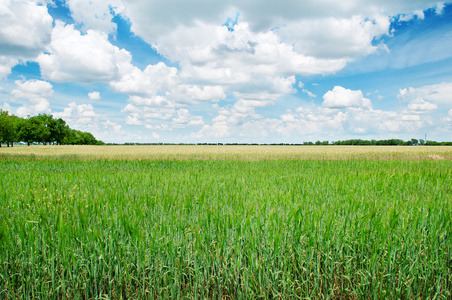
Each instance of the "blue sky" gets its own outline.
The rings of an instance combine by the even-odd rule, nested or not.
[[[72,128],[88,131],[105,142],[188,142],[300,143],[305,141],[350,139],[425,138],[440,141],[452,141],[452,15],[452,3],[428,0],[380,1],[349,0],[346,5],[339,1],[282,1],[128,0],[53,0],[2,0],[0,7],[0,107],[22,117],[46,112],[65,119]]]

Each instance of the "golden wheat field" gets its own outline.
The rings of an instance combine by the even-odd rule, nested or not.
[[[204,160],[221,160],[225,159],[242,160],[261,160],[274,159],[303,160],[307,159],[320,160],[337,159],[341,160],[354,159],[367,159],[386,160],[390,159],[415,160],[431,159],[436,160],[452,160],[452,147],[442,146],[297,146],[251,145],[163,145],[129,146],[115,145],[115,146],[18,146],[12,148],[0,147],[0,155],[4,158],[31,158],[38,159],[43,158],[60,159],[62,158],[87,160],[96,159],[131,160],[160,160],[164,159],[177,160],[197,159]]]

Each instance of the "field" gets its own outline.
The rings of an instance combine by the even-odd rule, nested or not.
[[[451,299],[452,288],[452,147],[214,146],[33,146],[29,147],[0,148],[0,299],[34,298],[49,299],[206,299],[417,299]]]

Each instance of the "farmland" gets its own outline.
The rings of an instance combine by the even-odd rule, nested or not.
[[[195,146],[57,146],[0,148],[0,299],[29,298],[141,298],[286,299],[320,298],[373,299],[452,298],[452,147],[387,147]]]

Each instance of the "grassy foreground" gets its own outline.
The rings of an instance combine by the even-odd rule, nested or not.
[[[196,298],[269,299],[330,298],[373,299],[452,298],[452,164],[450,160],[386,159],[335,159],[321,154],[318,159],[304,160],[249,156],[238,153],[224,160],[214,159],[197,154],[181,159],[143,159],[100,159],[87,156],[38,156],[2,156],[0,162],[0,299],[31,298],[102,298],[170,299]]]

